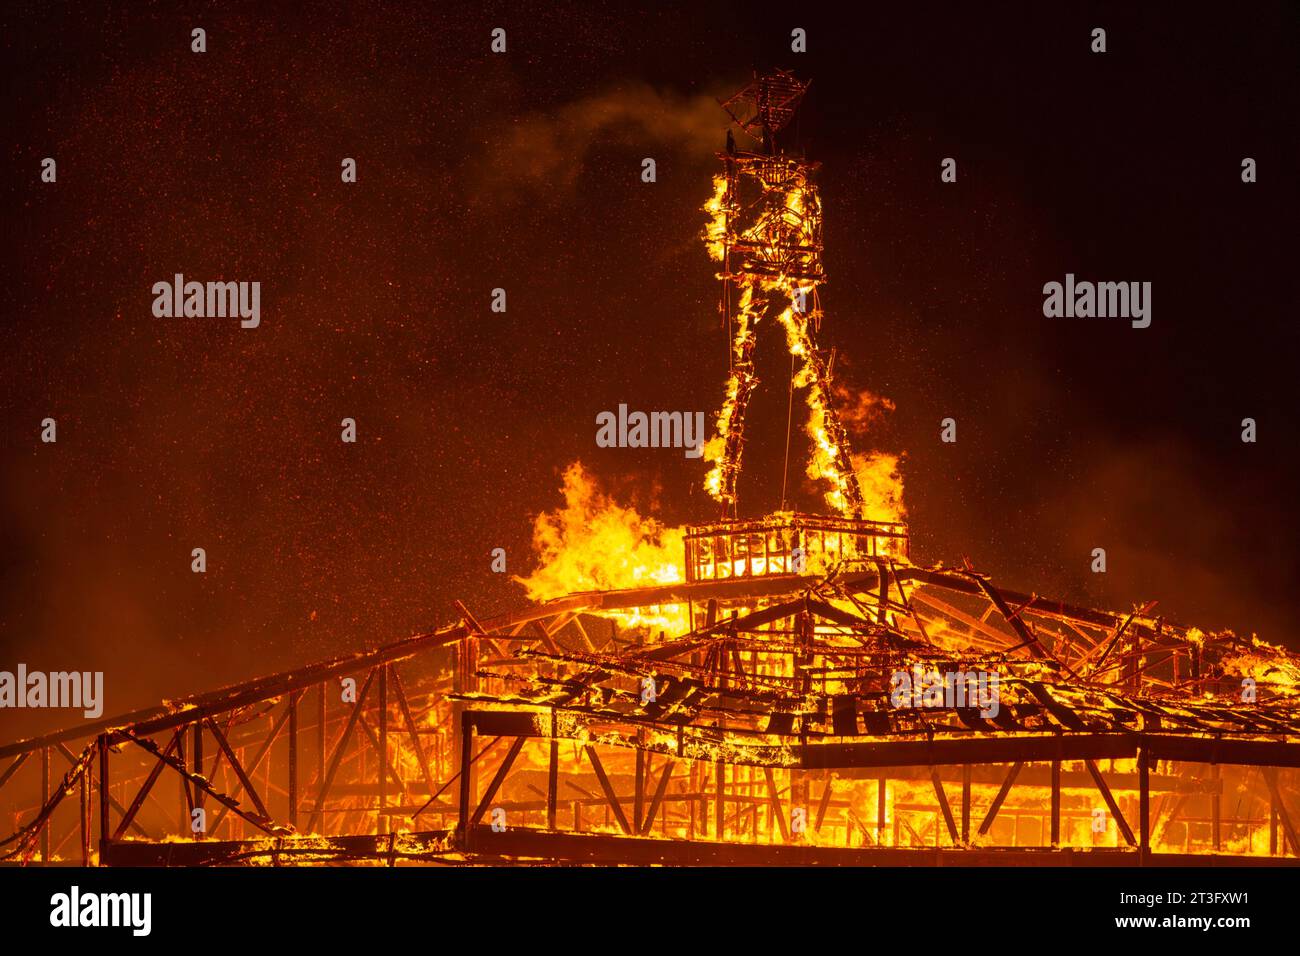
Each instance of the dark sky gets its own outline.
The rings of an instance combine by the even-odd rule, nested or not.
[[[675,451],[596,449],[594,416],[607,408],[716,410],[726,360],[713,267],[699,239],[726,121],[716,102],[761,68],[788,67],[814,83],[786,146],[821,161],[827,265],[825,346],[836,348],[839,381],[889,397],[897,411],[856,444],[902,452],[916,560],[972,563],[1007,586],[1122,609],[1152,598],[1173,621],[1252,633],[1299,648],[1297,603],[1296,198],[1299,22],[1293,4],[1003,6],[861,5],[857,16],[803,4],[437,4],[141,4],[76,5],[9,3],[3,13],[3,350],[0,356],[0,668],[105,670],[110,713],[398,637],[451,620],[457,597],[484,616],[522,603],[520,587],[489,571],[489,549],[506,547],[512,573],[528,571],[532,519],[557,503],[561,469],[580,459],[617,495],[673,525],[715,517],[699,464]],[[787,361],[776,337],[762,338],[743,506],[753,514],[777,503]],[[1084,279],[1153,282],[1153,325],[1042,317],[1042,285],[1070,272]],[[151,286],[179,272],[193,279],[262,282],[262,323],[153,317]],[[67,717],[0,714],[0,740]],[[957,418],[958,444],[939,443],[939,420]],[[1107,548],[1109,573],[1089,573],[1091,548]],[[1108,53],[1088,52],[1092,27],[1108,29]],[[359,443],[339,442],[341,418],[358,420]],[[57,158],[58,184],[38,181],[44,156]],[[190,573],[191,548],[207,548],[208,573]],[[1239,441],[1244,416],[1258,419],[1258,444]],[[357,159],[359,183],[340,182],[341,158]],[[489,53],[489,32],[507,29],[508,53]],[[940,183],[939,162],[958,159],[958,183]],[[58,444],[38,441],[44,417],[58,420]],[[808,30],[808,53],[789,52],[792,28]],[[492,288],[507,289],[508,313],[488,311]],[[1259,183],[1240,182],[1244,156],[1258,160]],[[194,26],[207,29],[208,53],[189,51]],[[658,182],[639,181],[645,156],[657,159]]]

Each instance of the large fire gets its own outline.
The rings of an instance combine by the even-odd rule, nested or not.
[[[886,399],[833,382],[823,356],[814,343],[812,326],[821,318],[815,282],[779,274],[741,280],[734,310],[730,369],[714,435],[704,445],[703,458],[711,465],[703,484],[714,500],[734,508],[741,461],[745,406],[756,383],[752,355],[761,322],[773,315],[794,363],[791,388],[803,393],[808,411],[804,429],[811,449],[804,474],[823,485],[824,504],[839,516],[900,523],[905,516],[900,455],[881,451],[850,452],[845,422],[864,432],[894,405]],[[537,517],[532,540],[539,566],[529,575],[518,579],[531,599],[543,602],[579,592],[635,588],[683,581],[683,528],[669,527],[606,495],[579,461],[568,466],[563,477],[564,506]],[[763,173],[765,185],[781,197],[781,211],[736,234],[734,185],[726,175],[714,178],[714,195],[703,207],[710,216],[703,229],[706,246],[713,260],[725,263],[732,244],[754,244],[768,259],[779,260],[784,245],[816,246],[820,238],[820,202],[814,187],[799,164],[778,164]],[[687,630],[688,617],[679,605],[607,613],[628,625],[659,628],[674,634]],[[812,556],[811,572],[827,572],[842,555],[819,551]],[[835,401],[847,407],[843,422],[833,409]],[[756,566],[762,574],[771,566],[765,559]],[[790,570],[787,556],[778,559],[783,570]]]
[[[620,505],[605,493],[580,462],[573,462],[563,473],[563,507],[537,517],[532,538],[539,565],[529,576],[516,578],[533,601],[544,601],[579,592],[612,590],[682,582],[683,529],[666,526],[655,518],[642,515],[632,507]],[[612,614],[629,626],[660,628],[675,634],[686,627],[685,609],[673,605]]]
[[[0,785],[39,751],[41,812],[0,845],[0,859],[54,861],[78,836],[82,860],[94,860],[87,822],[92,778],[99,782],[101,849],[126,862],[194,850],[188,859],[267,864],[353,860],[688,862],[789,861],[748,851],[813,850],[802,862],[943,862],[911,851],[1052,849],[1294,857],[1300,848],[1287,806],[1296,791],[1294,705],[1300,664],[1285,647],[1172,625],[1145,606],[1123,616],[1000,589],[974,570],[914,565],[909,556],[900,453],[851,451],[848,431],[864,447],[879,444],[876,426],[894,407],[886,398],[839,384],[815,340],[821,319],[820,204],[808,164],[775,153],[765,115],[762,152],[722,153],[728,174],[717,178],[703,237],[721,272],[731,334],[729,374],[714,436],[705,446],[706,488],[725,513],[714,523],[677,528],[618,500],[578,461],[563,470],[561,505],[534,520],[535,570],[517,580],[535,606],[482,621],[460,603],[461,623],[372,652],[366,661],[345,658],[165,707],[144,721],[117,721],[77,755],[60,742],[23,747],[0,773]],[[788,510],[742,519],[736,501],[756,340],[761,328],[780,328],[806,408],[807,470],[829,514]],[[993,712],[944,695],[936,678],[953,671],[1001,689]],[[746,89],[764,109],[790,111],[805,87],[784,73]],[[79,823],[51,842],[50,814],[81,783]],[[164,768],[180,779],[175,807],[144,799]],[[891,682],[910,671],[931,685],[896,701]],[[424,651],[444,655],[408,681],[397,669]],[[205,801],[218,816],[197,840],[189,822]],[[638,632],[634,640],[590,628],[593,615]],[[74,764],[51,795],[51,754]],[[284,789],[270,781],[273,761],[290,768]],[[173,731],[168,749],[141,735]],[[682,844],[711,842],[705,857]]]

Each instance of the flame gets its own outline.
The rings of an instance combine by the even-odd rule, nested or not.
[[[621,506],[604,493],[580,462],[573,462],[563,473],[564,507],[538,515],[534,526],[533,545],[539,565],[528,577],[515,577],[533,601],[544,601],[579,592],[646,587],[683,581],[684,529],[665,526],[653,517],[643,516],[633,508]],[[619,619],[627,626],[659,628],[675,634],[688,630],[686,607],[669,604],[662,607],[593,612]]]
[[[1231,655],[1225,655],[1221,662],[1225,673],[1236,677],[1254,679],[1261,688],[1266,688],[1279,695],[1288,697],[1300,694],[1300,658],[1279,645],[1274,645],[1252,636],[1250,649]]]
[[[906,516],[906,509],[903,502],[903,481],[899,471],[901,456],[882,452],[874,452],[865,454],[853,454],[852,466],[861,490],[866,514],[876,520],[903,522]]]
[[[714,465],[705,477],[705,488],[714,499],[726,505],[735,501],[735,481],[739,471],[744,408],[751,390],[757,382],[751,357],[756,338],[756,327],[762,312],[754,306],[753,286],[747,286],[742,289],[734,322],[735,328],[732,345],[732,370],[729,376],[723,405],[716,424],[717,434],[704,445],[703,458]]]
[[[725,255],[728,214],[726,199],[728,191],[728,180],[724,174],[714,175],[713,182],[715,191],[713,197],[702,207],[711,217],[705,227],[704,236],[710,256],[717,261],[723,261]]]

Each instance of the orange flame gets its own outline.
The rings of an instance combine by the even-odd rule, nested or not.
[[[533,545],[539,564],[528,577],[515,577],[533,601],[544,601],[579,592],[633,588],[675,583],[683,580],[684,543],[682,529],[665,526],[653,517],[642,516],[634,508],[621,506],[604,493],[579,461],[566,468],[563,477],[564,507],[538,515],[534,526]],[[627,611],[593,612],[620,619],[625,625],[659,628],[675,634],[687,629],[686,607],[673,605]]]

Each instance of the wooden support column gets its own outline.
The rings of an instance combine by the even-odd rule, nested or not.
[[[49,746],[41,747],[41,807],[48,805],[50,798],[50,761]],[[40,856],[42,863],[48,863],[50,858],[50,827],[48,823],[41,828]]]
[[[721,761],[717,761],[715,767],[715,778],[716,784],[714,806],[714,834],[716,839],[720,841],[724,838],[725,832],[724,808],[725,764]]]
[[[99,865],[104,866],[111,832],[109,814],[109,808],[108,735],[102,735],[98,738],[99,760],[99,778],[98,782],[100,850]]]
[[[386,813],[388,802],[388,773],[389,767],[387,734],[388,730],[388,664],[381,664],[379,670],[378,693],[378,777],[379,785],[378,800],[377,831],[381,834],[388,834],[390,821]]]
[[[201,720],[196,720],[193,725],[193,773],[199,776],[206,776],[203,764],[203,726]],[[206,795],[201,787],[195,786],[193,790],[192,802],[195,809],[203,810]],[[193,833],[192,817],[188,829],[192,835],[201,840],[205,838],[207,834],[206,819],[204,829],[197,834]]]
[[[82,867],[88,867],[91,861],[92,825],[91,821],[90,790],[91,767],[88,763],[84,768],[80,778],[80,841],[81,861]]]
[[[633,817],[632,825],[634,833],[640,833],[644,814],[646,762],[646,753],[638,747],[635,753],[635,769]]]
[[[188,779],[181,774],[177,774],[179,799],[178,808],[179,808],[177,830],[178,835],[187,838],[190,833],[189,821],[190,799],[190,793]],[[176,758],[181,767],[186,766],[187,757],[185,746],[185,729],[182,725],[176,732]]]
[[[557,822],[558,774],[559,741],[553,738],[549,743],[548,787],[547,792],[547,828],[555,831]]]
[[[468,852],[470,848],[470,831],[469,824],[472,802],[475,796],[472,791],[470,770],[474,743],[474,725],[462,715],[461,722],[459,772],[459,798],[458,813],[462,850]]]
[[[962,794],[961,817],[961,839],[963,844],[970,844],[970,823],[971,801],[972,769],[969,764],[963,764],[962,769]]]
[[[879,576],[877,619],[877,623],[882,624],[887,623],[886,611],[888,596],[889,573],[886,563],[882,560],[876,560]]]
[[[717,760],[715,767],[714,832],[715,840],[722,841],[725,835],[725,807],[724,796],[726,775],[724,762]],[[715,664],[718,674],[719,686],[724,694],[729,688],[730,641],[724,640],[714,646],[715,656]],[[717,721],[718,728],[725,731],[727,725],[725,719],[719,717]],[[735,633],[734,619],[737,615],[737,611],[731,611],[732,624],[730,633],[733,637]]]
[[[1141,862],[1144,866],[1150,851],[1150,789],[1148,748],[1143,744],[1138,746],[1137,755],[1139,770],[1139,849]]]
[[[318,727],[317,782],[321,782],[325,779],[328,744],[327,729],[327,705],[328,681],[323,681],[319,686],[318,711]]]
[[[288,706],[289,715],[288,770],[288,820],[290,825],[296,829],[298,820],[298,704],[302,691],[294,691],[289,695]]]
[[[876,842],[878,846],[884,846],[884,830],[886,819],[886,798],[887,790],[885,777],[881,776],[877,780],[877,810],[876,833]]]
[[[1051,819],[1050,823],[1051,837],[1051,847],[1056,848],[1060,843],[1061,803],[1061,760],[1057,758],[1051,762]]]
[[[1273,822],[1271,826],[1271,833],[1276,833],[1280,822],[1285,839],[1281,843],[1281,855],[1286,855],[1288,844],[1293,853],[1300,852],[1300,836],[1298,836],[1285,802],[1284,793],[1279,783],[1277,770],[1273,768],[1260,768],[1270,791]],[[1276,837],[1271,835],[1271,844],[1276,845]]]
[[[478,637],[468,636],[453,645],[453,691],[457,693],[474,693],[479,689],[477,676],[479,644]],[[460,766],[467,778],[461,781],[462,791],[467,788],[476,798],[478,786],[477,775],[478,769],[471,753],[453,753],[453,762]],[[452,702],[451,709],[453,727],[463,723],[467,705],[461,702]],[[464,732],[456,738],[458,748],[466,739]]]
[[[1214,764],[1212,768],[1212,779],[1214,783],[1214,790],[1212,796],[1212,834],[1214,850],[1220,853],[1222,846],[1222,782],[1220,765]]]

